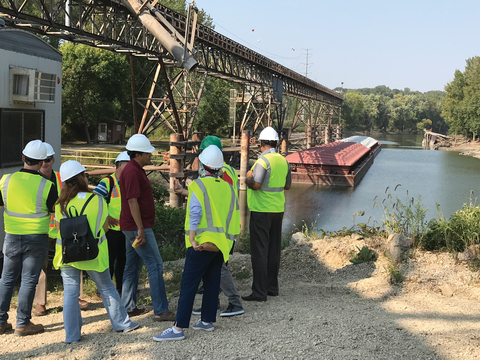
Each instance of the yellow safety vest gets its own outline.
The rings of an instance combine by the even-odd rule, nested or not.
[[[238,174],[236,170],[231,166],[225,163],[222,169],[225,172],[232,178],[233,186],[236,196],[238,196]]]
[[[2,192],[3,201],[5,209],[4,216],[5,232],[10,234],[19,235],[42,234],[48,234],[50,214],[46,204],[47,199],[53,183],[39,174],[34,174],[19,171],[12,174],[6,174],[0,180],[0,188]]]
[[[96,239],[98,239],[98,245],[99,253],[96,259],[69,263],[67,264],[81,270],[91,270],[99,272],[102,272],[109,268],[109,263],[108,246],[105,233],[103,229],[103,225],[105,222],[108,214],[105,200],[100,196],[95,194],[94,197],[87,206],[84,213],[87,217],[90,228]],[[90,193],[80,193],[67,204],[66,211],[68,212],[70,208],[74,206],[79,213],[90,195]],[[54,267],[57,269],[63,266],[62,259],[62,241],[60,235],[60,231],[58,234],[55,250],[55,256],[53,262]],[[59,203],[55,208],[55,214],[57,221],[60,221],[64,216],[61,212]]]
[[[106,185],[108,192],[110,195],[110,201],[108,205],[108,212],[111,217],[115,219],[118,224],[110,228],[112,230],[120,231],[120,227],[119,222],[121,210],[121,196],[120,187],[118,181],[113,173],[111,176],[113,180],[113,187],[114,188],[110,189],[110,182],[108,177],[102,180]]]
[[[49,234],[48,234],[50,238],[55,239],[57,238],[57,233],[58,231],[56,225],[55,217],[53,214],[50,218],[49,230]],[[56,188],[57,190],[58,196],[60,196],[61,190],[63,186],[61,181],[60,174],[61,173],[53,171],[54,175]]]
[[[247,189],[247,201],[250,211],[260,212],[275,213],[284,212],[285,197],[284,196],[284,189],[289,168],[289,164],[285,158],[278,153],[274,152],[260,156],[251,169],[252,171],[257,166],[261,166],[266,170],[266,174],[260,190]]]
[[[195,239],[199,245],[208,242],[215,244],[222,253],[225,263],[229,258],[229,254],[234,242],[234,236],[240,233],[240,218],[237,197],[232,186],[226,182],[212,177],[195,179],[188,187],[189,192],[193,192],[202,206],[202,216],[196,234]],[[187,211],[185,223],[185,241],[187,249],[192,246],[189,240],[189,222],[190,214],[189,207],[192,196],[188,196]]]

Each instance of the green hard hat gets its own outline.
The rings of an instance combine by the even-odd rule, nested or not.
[[[218,137],[214,136],[206,136],[202,141],[199,150],[203,150],[202,151],[208,147],[208,146],[213,145],[217,146],[220,150],[223,150],[223,147],[221,141]]]

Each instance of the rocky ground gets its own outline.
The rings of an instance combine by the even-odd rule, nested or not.
[[[400,270],[404,281],[398,284],[391,284],[390,277],[391,262],[385,257],[386,241],[381,238],[363,239],[357,235],[343,238],[307,240],[297,234],[291,245],[283,251],[280,278],[280,297],[269,297],[265,303],[244,303],[245,315],[228,318],[218,318],[213,333],[186,330],[186,340],[159,344],[151,339],[172,324],[154,322],[152,313],[135,318],[143,326],[138,330],[127,334],[117,333],[112,330],[101,301],[91,297],[90,310],[82,312],[84,323],[81,342],[75,344],[65,345],[61,311],[41,318],[34,318],[45,325],[46,333],[20,338],[11,333],[0,336],[1,360],[31,358],[48,359],[322,359],[480,359],[480,329],[479,274],[470,270],[466,264],[449,254],[414,251],[407,257]],[[236,253],[229,263],[240,294],[250,294],[251,272],[249,256]],[[377,261],[355,265],[350,264],[351,252],[366,245],[378,254]],[[165,276],[171,276],[182,269],[182,260],[166,264]],[[61,306],[61,295],[50,298],[49,307]],[[227,299],[221,294],[222,309],[227,306]],[[172,298],[170,308],[175,309],[178,298]],[[9,314],[11,319],[15,319],[15,308]],[[198,316],[192,316],[192,324],[197,321]],[[198,295],[196,306],[201,303]]]

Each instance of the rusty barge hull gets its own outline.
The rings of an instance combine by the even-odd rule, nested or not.
[[[349,141],[351,138],[301,151],[290,155],[286,157],[291,166],[293,183],[302,183],[320,185],[354,186],[358,185],[368,170],[374,162],[375,158],[381,150],[381,143],[373,139],[364,141],[365,145],[360,141],[365,137],[355,137],[354,141]]]

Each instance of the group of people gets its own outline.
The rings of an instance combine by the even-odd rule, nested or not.
[[[219,316],[231,316],[243,314],[244,310],[230,272],[226,265],[233,250],[236,236],[240,231],[237,172],[224,162],[220,139],[210,135],[201,142],[199,160],[199,177],[185,189],[175,180],[174,191],[188,197],[185,225],[185,243],[187,250],[176,314],[169,309],[163,276],[163,263],[152,228],[155,220],[155,209],[151,184],[143,167],[151,163],[151,155],[155,149],[143,134],[135,134],[128,140],[125,151],[117,157],[115,173],[101,180],[93,192],[89,190],[86,169],[79,163],[70,159],[61,165],[59,173],[52,170],[54,152],[51,146],[38,140],[31,141],[24,148],[22,158],[25,166],[20,171],[2,176],[0,183],[0,206],[4,207],[5,236],[3,273],[0,279],[0,335],[14,329],[7,321],[11,298],[17,278],[21,275],[15,334],[20,336],[37,334],[44,331],[43,325],[31,323],[31,314],[37,285],[42,269],[46,269],[49,237],[55,242],[54,268],[60,269],[64,287],[63,314],[66,344],[80,341],[82,323],[81,310],[82,304],[81,293],[82,271],[86,271],[96,284],[114,330],[129,332],[140,326],[129,318],[149,312],[136,306],[140,270],[145,263],[148,275],[155,321],[174,321],[174,325],[152,339],[156,341],[184,340],[184,329],[188,328],[192,313],[202,316],[192,329],[212,331],[219,307],[219,292],[223,291],[229,301],[228,307]],[[278,296],[278,275],[280,260],[281,227],[285,202],[284,193],[291,185],[290,167],[287,161],[275,151],[279,136],[273,128],[267,126],[259,136],[262,154],[247,174],[248,204],[251,211],[250,236],[253,275],[252,294],[241,297],[246,301],[266,301],[268,296]],[[64,263],[62,243],[59,225],[63,218],[79,213],[83,208],[90,228],[98,244],[98,256],[90,260]],[[34,314],[43,316],[46,312],[45,288],[39,284],[36,297],[37,305]],[[201,308],[194,310],[192,304],[203,280],[203,296]],[[116,288],[112,280],[115,274]]]

